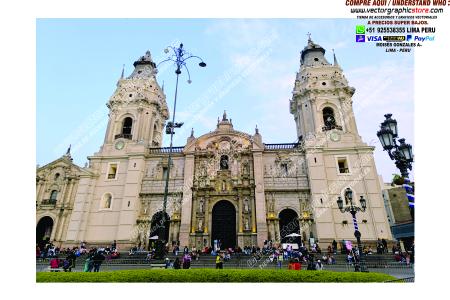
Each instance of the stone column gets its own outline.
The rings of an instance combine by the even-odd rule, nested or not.
[[[111,114],[112,113],[108,114],[109,118],[106,131],[104,140],[104,144],[109,143],[112,129],[112,123]]]
[[[317,101],[314,100],[310,101],[310,102],[312,114],[312,119],[314,130],[315,128],[314,133],[317,132],[321,132],[320,122],[317,119],[318,115],[317,117],[316,111],[317,113],[317,107],[316,102]]]
[[[242,193],[239,193],[238,200],[238,233],[242,233],[243,231],[243,213],[242,208],[243,204],[242,197]]]
[[[39,204],[42,200],[44,189],[44,182],[40,181],[39,180],[38,186],[37,197],[36,197]]]
[[[119,121],[115,120],[115,113],[110,113],[109,130],[108,141],[111,142],[114,140],[115,131],[118,125],[119,125]]]
[[[251,213],[250,211],[251,216],[252,228],[252,233],[255,233],[256,231],[256,221],[255,214],[256,216],[255,208],[255,204],[252,198],[251,201]],[[266,216],[266,212],[264,212],[264,218],[266,227],[267,225]],[[266,234],[266,238],[265,236],[264,240],[267,239],[267,232]],[[265,196],[264,198],[264,203],[265,201]]]
[[[204,201],[204,234],[210,234],[210,230],[209,226],[210,222],[209,221],[210,217],[209,210],[209,200],[210,202],[209,196],[205,196]],[[203,240],[202,242],[202,247],[203,245]]]
[[[255,206],[254,213],[256,218],[257,242],[258,246],[262,246],[267,237],[268,230],[266,220],[266,210],[264,190],[264,179],[262,151],[255,151],[253,154],[254,167],[255,191]]]
[[[281,242],[281,238],[279,224],[279,219],[275,219],[274,222],[274,227],[275,239],[280,242]]]
[[[197,212],[198,204],[197,197],[192,196],[192,226],[194,230],[193,231],[191,227],[192,234],[193,233],[195,233],[198,229],[198,223]]]
[[[189,235],[191,231],[191,224],[192,202],[192,189],[194,174],[194,155],[190,154],[186,155],[185,162],[184,174],[183,197],[181,208],[181,214],[180,237],[180,246],[183,247],[189,244]]]
[[[268,222],[269,234],[270,235],[269,239],[273,240],[271,241],[275,241],[275,239],[274,224],[273,220],[269,220]]]
[[[174,224],[174,233],[173,237],[175,241],[178,241],[179,239],[179,230],[180,222],[177,220]]]
[[[155,116],[156,115],[152,114],[150,120],[150,124],[149,133],[150,131],[149,138],[149,144],[151,148],[152,146],[152,142],[154,138],[155,131],[154,130],[155,120]]]

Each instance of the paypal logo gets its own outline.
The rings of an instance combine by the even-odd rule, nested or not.
[[[415,36],[414,39],[414,41],[424,42],[425,41],[434,41],[435,36],[427,36],[423,37]]]

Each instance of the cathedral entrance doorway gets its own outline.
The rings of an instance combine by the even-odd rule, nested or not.
[[[153,215],[151,223],[150,236],[150,241],[154,241],[156,240],[151,238],[154,237],[158,236],[159,241],[160,240],[164,240],[166,243],[168,240],[169,232],[170,220],[169,216],[166,212],[165,214],[164,231],[163,233],[162,226],[163,228],[162,218],[163,216],[162,211],[159,211]]]
[[[40,248],[42,250],[45,246],[46,243],[50,241],[50,237],[52,232],[53,226],[53,219],[47,216],[42,218],[41,218],[38,223],[36,229],[36,242]]]
[[[223,200],[216,203],[213,208],[212,213],[212,225],[211,242],[214,248],[214,240],[220,241],[220,249],[230,248],[234,248],[236,245],[236,211],[234,205],[228,201]]]
[[[286,237],[293,233],[300,235],[300,228],[297,214],[294,210],[290,209],[285,209],[280,212],[279,217],[280,234],[282,243],[297,243],[300,247],[301,243],[301,236],[295,237]]]

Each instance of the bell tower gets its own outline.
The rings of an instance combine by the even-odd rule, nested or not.
[[[300,69],[296,77],[290,108],[295,120],[297,135],[302,144],[305,153],[310,190],[311,206],[314,212],[314,225],[321,244],[325,247],[334,240],[355,240],[353,226],[345,226],[353,223],[349,213],[342,214],[337,207],[336,202],[339,196],[344,197],[343,193],[349,187],[352,191],[355,199],[362,197],[367,200],[367,211],[356,214],[363,241],[375,241],[379,238],[392,239],[383,202],[381,188],[379,183],[373,155],[374,147],[364,143],[358,133],[352,106],[353,102],[352,97],[355,92],[354,88],[350,87],[334,54],[332,64],[325,57],[325,49],[312,41],[310,36],[300,55]]]
[[[164,93],[157,82],[155,75],[157,71],[156,66],[151,57],[150,51],[148,51],[134,63],[134,69],[130,77],[124,78],[123,70],[121,78],[117,81],[117,88],[107,104],[109,111],[109,119],[103,146],[101,152],[108,151],[121,150],[127,146],[131,146],[135,149],[137,146],[148,147],[161,147],[162,143],[162,134],[165,123],[169,116],[169,112],[167,106]]]
[[[325,133],[342,134],[352,135],[355,141],[360,139],[357,130],[352,107],[352,99],[355,89],[349,86],[341,68],[338,63],[334,54],[334,63],[330,64],[325,57],[325,49],[312,41],[309,37],[307,46],[301,51],[300,69],[296,77],[293,93],[293,98],[290,102],[290,111],[294,116],[296,126],[297,134],[300,140]]]

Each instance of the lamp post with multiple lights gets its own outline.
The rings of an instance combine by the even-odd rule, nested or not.
[[[342,213],[350,212],[352,216],[354,228],[355,230],[354,234],[357,240],[358,250],[359,254],[355,258],[355,272],[367,272],[367,268],[366,268],[364,259],[363,254],[361,242],[361,234],[359,230],[356,217],[356,213],[359,211],[364,212],[366,209],[366,201],[363,196],[360,197],[360,201],[361,207],[355,206],[353,202],[353,193],[351,189],[347,188],[344,193],[345,201],[346,206],[344,208],[344,202],[340,196],[339,196],[337,201],[338,207]]]
[[[187,81],[190,85],[192,82],[190,75],[189,70],[186,64],[186,61],[193,58],[200,60],[199,67],[206,67],[206,63],[199,57],[185,51],[182,43],[177,47],[170,46],[163,50],[167,54],[173,52],[169,57],[158,64],[158,66],[166,62],[173,62],[176,68],[175,72],[176,76],[176,81],[172,121],[167,122],[165,133],[170,135],[170,143],[168,157],[167,173],[166,173],[164,194],[163,199],[163,204],[162,215],[159,226],[159,233],[156,252],[157,252],[157,256],[163,257],[165,255],[164,246],[167,241],[165,241],[165,232],[167,229],[165,228],[168,191],[172,155],[173,141],[173,136],[175,128],[180,128],[184,122],[176,123],[175,118],[177,99],[179,76],[184,68],[189,76]]]
[[[381,143],[384,150],[388,152],[390,158],[395,161],[396,167],[400,170],[402,177],[407,178],[409,177],[408,170],[412,170],[413,155],[412,151],[412,147],[410,144],[406,144],[404,138],[398,139],[399,144],[397,144],[398,133],[397,126],[397,121],[391,118],[393,114],[385,114],[385,119],[380,125],[380,130],[376,133]]]

